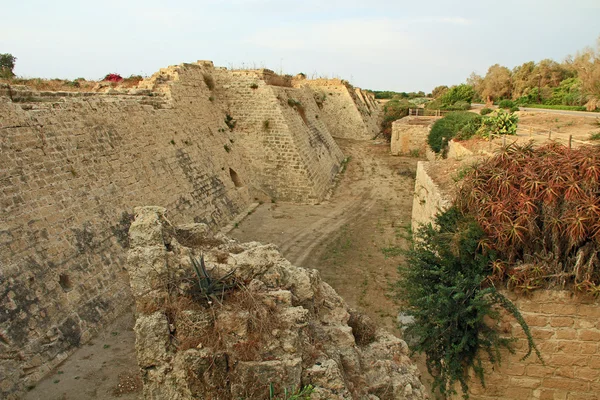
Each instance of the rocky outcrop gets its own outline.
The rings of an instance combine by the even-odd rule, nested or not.
[[[283,257],[275,246],[254,242],[241,244],[222,236],[210,237],[201,226],[174,227],[165,216],[165,209],[158,207],[136,208],[136,220],[131,224],[128,270],[137,310],[136,349],[144,384],[144,398],[149,399],[208,399],[269,398],[269,394],[280,396],[302,390],[312,392],[310,399],[420,399],[425,397],[416,366],[409,360],[406,342],[376,327],[368,318],[349,308],[341,297],[326,283],[322,281],[317,271],[295,267]],[[183,240],[195,246],[187,247],[180,244]]]

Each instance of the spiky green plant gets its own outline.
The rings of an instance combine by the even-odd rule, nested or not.
[[[483,362],[485,357],[493,364],[500,364],[501,356],[500,349],[505,348],[513,352],[512,343],[514,339],[501,334],[496,323],[501,317],[499,309],[504,309],[518,321],[528,338],[529,349],[526,358],[534,351],[541,358],[525,322],[516,307],[490,284],[488,277],[492,273],[491,265],[497,258],[496,252],[481,245],[486,235],[473,218],[462,214],[458,209],[454,207],[436,217],[436,227],[429,225],[418,230],[412,247],[407,253],[406,267],[401,269],[400,296],[408,306],[406,313],[414,317],[414,323],[408,326],[405,336],[413,351],[425,353],[427,368],[434,379],[433,386],[444,398],[456,393],[455,385],[460,384],[465,398],[468,398],[469,374],[471,369],[485,386]]]
[[[191,263],[198,280],[198,286],[200,294],[210,301],[211,300],[220,303],[220,302],[216,295],[219,294],[223,295],[227,291],[236,287],[235,283],[225,283],[234,273],[235,269],[220,278],[216,279],[211,278],[206,269],[203,254],[198,261],[190,255]]]

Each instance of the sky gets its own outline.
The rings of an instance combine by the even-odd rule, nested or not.
[[[89,0],[0,0],[2,20],[0,24],[0,53],[9,53],[17,57],[14,73],[23,77],[100,79],[109,73],[118,73],[124,77],[134,74],[149,76],[164,66],[210,59],[218,66],[233,68],[267,68],[287,74],[305,73],[309,77],[343,78],[365,89],[430,92],[435,86],[463,83],[472,71],[484,75],[488,67],[497,63],[511,68],[524,62],[549,58],[559,61],[587,46],[594,46],[600,34],[600,0],[530,0],[474,1],[428,0],[424,1],[378,0],[116,0],[93,1]]]

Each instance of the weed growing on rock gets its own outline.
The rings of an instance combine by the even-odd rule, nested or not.
[[[212,91],[215,87],[215,83],[214,79],[211,75],[207,74],[203,74],[203,78],[204,82],[208,88],[208,89]]]

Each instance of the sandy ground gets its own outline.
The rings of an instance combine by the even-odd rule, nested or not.
[[[406,229],[410,225],[417,158],[389,156],[389,144],[381,141],[362,142],[346,140],[337,140],[345,155],[351,157],[347,167],[329,200],[317,205],[307,205],[266,203],[260,206],[235,229],[229,235],[241,241],[254,240],[278,245],[284,256],[296,265],[320,270],[322,276],[351,306],[363,311],[377,321],[379,325],[395,331],[396,310],[393,287],[397,279],[397,266],[403,261],[398,249],[406,247]]]
[[[417,158],[389,156],[389,143],[382,141],[363,141],[337,140],[344,154],[350,157],[346,170],[341,175],[329,199],[317,205],[306,205],[279,203],[264,203],[247,216],[229,235],[241,241],[257,241],[277,244],[284,256],[297,266],[319,269],[323,278],[353,307],[367,314],[380,325],[397,334],[396,316],[400,307],[395,298],[394,285],[398,278],[397,267],[404,260],[398,251],[408,245],[405,237],[410,223]],[[133,317],[130,312],[110,326],[89,344],[84,345],[27,394],[26,400],[91,399],[139,399],[141,391],[134,349]],[[131,385],[132,391],[126,392]]]
[[[141,381],[135,355],[135,336],[133,330],[134,321],[132,312],[119,317],[94,339],[77,350],[73,354],[33,388],[24,396],[24,400],[72,400],[87,399],[110,400],[114,399],[129,400],[141,398]]]

